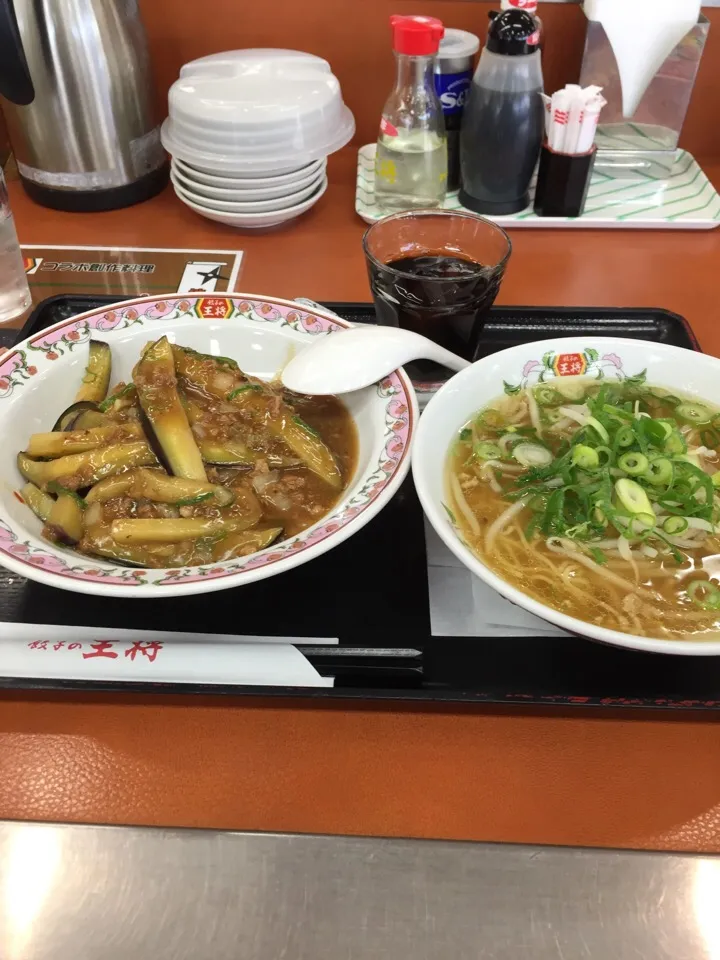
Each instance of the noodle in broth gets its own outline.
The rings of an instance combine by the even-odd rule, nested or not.
[[[599,381],[586,378],[560,378],[503,396],[469,421],[456,438],[447,465],[447,497],[454,521],[468,546],[495,573],[530,597],[562,613],[610,629],[636,635],[669,639],[715,640],[720,632],[720,437],[720,411],[707,403],[647,384],[637,377],[622,381]]]

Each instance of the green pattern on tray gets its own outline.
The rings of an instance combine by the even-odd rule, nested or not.
[[[691,229],[713,229],[720,226],[720,196],[690,153],[680,150],[678,155],[674,174],[669,180],[660,181],[651,179],[639,180],[616,179],[601,173],[594,173],[583,215],[578,218],[539,218],[531,208],[517,214],[490,218],[503,226],[522,227]],[[358,158],[356,197],[356,212],[367,222],[374,222],[384,215],[374,202],[374,166],[375,144],[360,147]],[[451,194],[443,205],[446,210],[463,209],[456,194]]]

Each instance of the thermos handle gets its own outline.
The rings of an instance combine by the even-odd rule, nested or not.
[[[13,0],[0,0],[0,94],[17,105],[28,105],[34,101],[35,92],[22,43]]]

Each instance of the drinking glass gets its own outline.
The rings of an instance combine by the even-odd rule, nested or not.
[[[391,215],[373,224],[364,235],[363,244],[378,323],[413,330],[469,360],[474,358],[487,314],[498,293],[511,252],[511,242],[506,232],[486,218],[466,212],[438,210],[420,210]],[[430,381],[446,379],[450,374],[446,369],[428,361],[418,361],[408,366],[413,380]]]

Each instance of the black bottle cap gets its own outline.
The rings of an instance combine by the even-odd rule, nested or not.
[[[510,9],[498,14],[490,14],[491,21],[488,31],[486,47],[491,52],[503,55],[512,56],[528,55],[538,51],[540,38],[538,22],[533,15],[524,10],[516,9]]]

